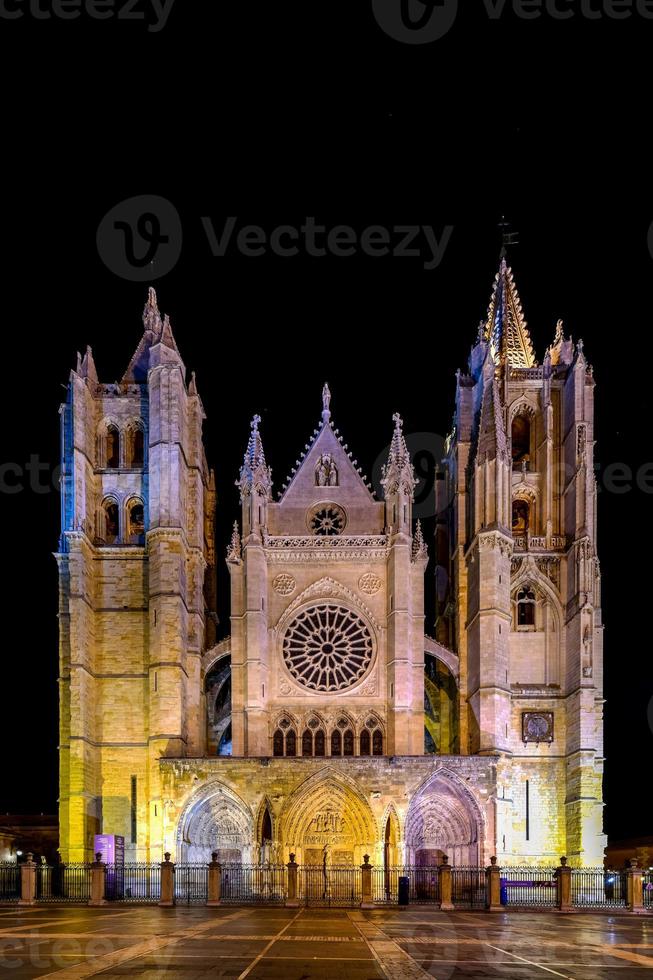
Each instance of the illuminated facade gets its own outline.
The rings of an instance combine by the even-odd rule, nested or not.
[[[558,331],[542,365],[537,367],[511,274],[503,261],[467,374],[458,376],[456,423],[436,484],[435,586],[426,574],[429,551],[412,513],[415,479],[399,416],[393,417],[392,439],[378,501],[334,424],[329,386],[323,388],[321,416],[287,483],[274,495],[258,417],[254,417],[238,482],[242,510],[226,552],[231,584],[231,636],[215,642],[214,482],[202,449],[203,408],[193,378],[189,384],[168,320],[160,317],[153,290],[145,308],[143,338],[120,384],[99,384],[90,350],[72,373],[62,416],[62,533],[60,550],[61,852],[66,861],[90,858],[94,832],[123,834],[131,860],[158,860],[167,849],[179,860],[208,860],[215,849],[223,861],[285,861],[292,851],[303,864],[361,863],[364,852],[377,864],[434,863],[445,853],[457,864],[538,862],[567,853],[572,863],[602,863],[602,656],[593,466],[593,380],[582,351]],[[436,637],[424,634],[424,584],[437,590]]]

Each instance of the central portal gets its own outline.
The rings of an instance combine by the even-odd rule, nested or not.
[[[295,852],[297,862],[309,868],[323,869],[326,873],[332,867],[356,867],[363,863],[363,854],[368,853],[373,855],[377,836],[374,820],[368,804],[355,789],[330,769],[309,778],[290,798],[283,815],[281,832],[284,845],[288,853]]]

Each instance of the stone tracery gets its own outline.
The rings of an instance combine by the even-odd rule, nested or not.
[[[287,628],[283,641],[283,658],[287,668],[298,683],[312,690],[328,692],[344,690],[350,687],[366,673],[372,661],[373,651],[373,640],[368,627],[359,615],[343,605],[331,602],[322,602],[299,612]]]

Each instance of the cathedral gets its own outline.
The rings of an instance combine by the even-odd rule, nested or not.
[[[454,423],[435,479],[435,537],[427,541],[412,512],[416,481],[399,414],[388,420],[389,450],[377,498],[341,435],[328,383],[306,408],[308,440],[286,484],[274,491],[259,417],[254,414],[240,470],[233,461],[242,514],[231,532],[216,514],[215,480],[203,447],[204,410],[193,373],[188,377],[168,316],[162,318],[153,289],[145,305],[142,337],[120,383],[101,383],[90,348],[76,361],[61,410],[61,535],[58,548],[60,648],[60,854],[64,862],[91,860],[96,833],[121,835],[130,861],[208,861],[215,850],[224,863],[286,863],[293,852],[302,865],[359,865],[366,853],[374,866],[437,865],[446,853],[452,865],[485,866],[495,854],[500,865],[556,864],[562,853],[576,866],[601,866],[606,841],[602,831],[602,630],[594,468],[594,377],[580,343],[566,336],[561,321],[541,363],[537,361],[511,270],[503,257],[465,371],[457,374]],[[216,562],[226,560],[230,581],[230,636],[216,637]],[[425,633],[425,590],[434,590],[437,619]]]

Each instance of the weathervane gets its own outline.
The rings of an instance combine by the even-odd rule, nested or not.
[[[519,233],[515,231],[511,231],[511,222],[506,219],[505,215],[502,215],[497,227],[498,227],[501,233],[502,246],[501,253],[502,258],[506,256],[507,248],[509,246],[515,246],[519,244]]]

